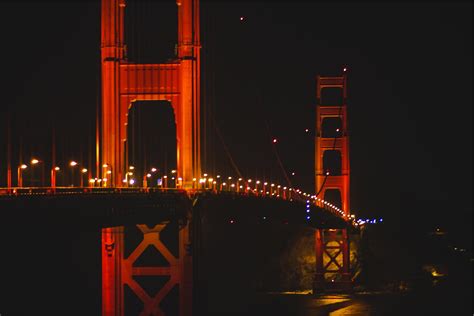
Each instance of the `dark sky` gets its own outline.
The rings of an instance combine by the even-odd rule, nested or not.
[[[206,112],[205,170],[231,172],[231,167],[211,119],[213,115],[229,151],[242,173],[252,177],[283,179],[269,140],[275,136],[279,141],[277,148],[282,162],[288,172],[295,172],[292,182],[309,192],[314,192],[314,142],[316,75],[339,75],[343,66],[348,66],[348,97],[351,169],[351,206],[359,217],[384,217],[396,222],[401,218],[417,224],[426,217],[428,225],[471,228],[472,206],[472,38],[472,4],[468,2],[340,2],[246,2],[224,3],[215,1],[201,3],[203,108]],[[60,158],[86,160],[92,144],[99,83],[100,1],[38,3],[21,1],[0,3],[0,19],[2,72],[0,89],[4,98],[1,107],[1,135],[5,135],[7,115],[10,111],[14,148],[13,165],[17,165],[20,137],[25,156],[48,156],[52,122],[56,125]],[[176,31],[175,1],[169,0],[157,4],[143,3],[137,7],[137,18],[130,18],[129,34],[141,37],[129,42],[130,52],[138,60],[159,62],[172,57]],[[6,154],[1,154],[1,183],[5,183]],[[1,137],[1,152],[5,153],[5,137]],[[140,24],[150,27],[138,31]]]

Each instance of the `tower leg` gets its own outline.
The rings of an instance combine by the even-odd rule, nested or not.
[[[352,287],[350,267],[350,262],[349,241],[347,229],[316,229],[315,236],[316,271],[313,286],[313,293],[316,294],[329,291],[350,291]]]
[[[179,316],[192,316],[192,292],[193,284],[192,257],[187,249],[190,243],[189,232],[190,220],[178,229],[179,256],[175,257],[165,244],[160,240],[160,232],[169,224],[169,220],[151,227],[144,225],[136,225],[143,237],[142,241],[133,249],[128,257],[124,258],[124,241],[127,237],[124,227],[106,228],[102,229],[102,316],[126,316],[124,307],[127,303],[124,298],[124,289],[126,285],[143,304],[142,310],[136,311],[137,315],[166,316],[160,305],[174,288],[178,287],[179,296],[178,301]],[[136,266],[135,263],[148,247],[154,247],[169,264],[165,266]],[[149,276],[161,276],[168,277],[167,281],[161,287],[158,292],[152,295],[137,282],[137,278],[142,279]]]

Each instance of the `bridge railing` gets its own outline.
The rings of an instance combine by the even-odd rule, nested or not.
[[[185,189],[178,186],[172,187],[75,187],[24,187],[0,188],[0,195],[14,196],[21,195],[56,195],[79,194],[115,194],[160,193],[171,192],[187,194],[193,194],[201,192],[210,192],[216,194],[228,194],[244,196],[252,196],[262,198],[280,199],[290,201],[297,201],[308,204],[324,209],[345,220],[353,222],[357,227],[357,222],[354,221],[355,217],[346,212],[329,202],[299,190],[278,185],[268,185],[269,189],[265,191],[266,183],[263,185],[263,189],[259,190],[256,185],[253,189],[249,186],[245,186],[228,185],[224,182],[219,185],[212,184],[211,186],[202,185],[189,189]]]

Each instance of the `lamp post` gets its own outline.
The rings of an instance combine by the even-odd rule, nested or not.
[[[17,181],[18,187],[22,187],[23,185],[22,170],[26,169],[27,167],[27,165],[25,164],[20,164],[22,165],[18,166],[18,171],[17,169],[18,176]]]
[[[51,188],[55,188],[56,186],[56,174],[58,170],[59,172],[60,168],[57,166],[51,169]]]
[[[34,171],[33,167],[39,163],[41,162],[42,163],[41,174],[41,186],[44,186],[44,163],[41,161],[35,158],[34,157],[31,161],[32,170],[31,172],[32,182],[34,182]]]
[[[74,168],[78,163],[75,161],[71,161],[69,164],[69,165],[71,168],[71,187],[74,187],[74,169],[76,168]]]
[[[148,187],[148,179],[151,178],[152,174],[150,173],[148,173],[144,175],[143,178],[143,187],[146,188]]]
[[[134,175],[133,174],[133,172],[126,172],[125,175],[125,180],[124,178],[123,183],[125,183],[128,188],[129,186],[129,184],[133,184],[134,183],[130,183],[130,176]]]
[[[108,181],[109,179],[107,181],[103,181],[103,186],[105,187],[107,186],[107,182],[110,182],[111,187],[113,185],[112,178],[112,167],[110,164],[106,163],[105,162],[102,166],[103,168],[102,179],[106,179],[107,178],[107,174],[110,174],[110,181]]]
[[[255,187],[254,191],[256,192],[256,195],[259,195],[258,190],[258,184],[260,184],[260,182],[261,181],[257,180],[255,182]]]
[[[149,186],[153,187],[153,182],[152,178],[155,173],[156,173],[158,169],[153,167],[150,170],[150,171],[147,175],[147,185],[151,185]],[[148,175],[149,173],[150,175],[149,177]]]
[[[80,187],[83,187],[84,182],[83,181],[84,176],[87,172],[88,170],[85,168],[84,167],[81,171],[80,183]]]

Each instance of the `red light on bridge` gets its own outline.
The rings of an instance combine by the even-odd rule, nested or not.
[[[277,139],[275,137],[272,142],[275,143],[277,143]]]

